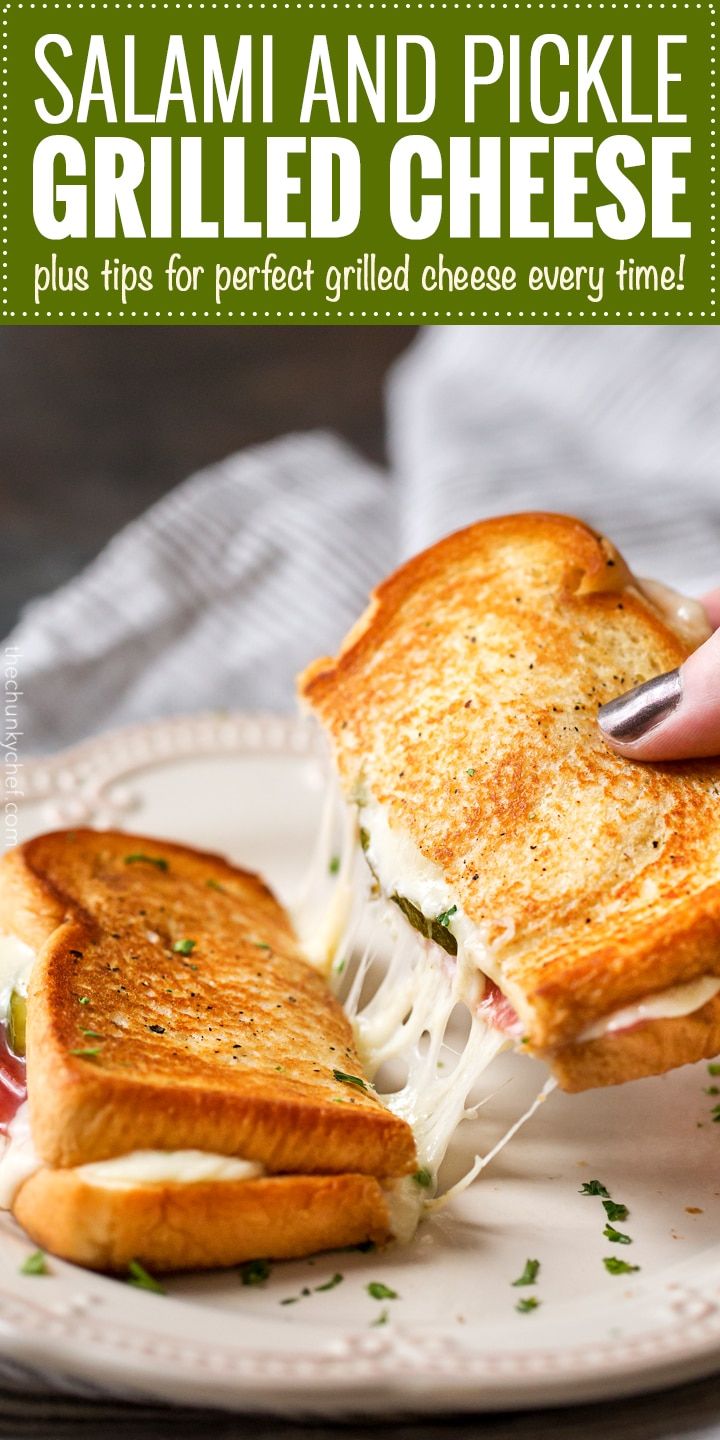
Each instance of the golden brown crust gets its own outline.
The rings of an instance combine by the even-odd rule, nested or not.
[[[597,707],[620,692],[681,663],[688,651],[637,587],[615,547],[579,521],[556,515],[518,515],[481,522],[440,542],[382,583],[336,660],[319,661],[300,679],[301,693],[331,734],[346,791],[362,779],[368,791],[447,879],[453,898],[494,947],[503,987],[520,1012],[531,1047],[542,1052],[568,1043],[595,1019],[671,985],[720,970],[720,762],[639,766],[610,752],[597,730]]]
[[[371,1177],[356,1174],[325,1176],[277,1176],[252,1180],[148,1186],[122,1191],[90,1186],[72,1170],[41,1169],[24,1182],[15,1199],[14,1214],[36,1245],[64,1259],[94,1270],[124,1272],[133,1258],[153,1272],[229,1266],[257,1258],[290,1259],[366,1241],[382,1243],[390,1237],[387,1208],[380,1184]]]
[[[33,970],[28,1005],[27,1054],[31,1125],[37,1150],[49,1165],[75,1165],[141,1148],[197,1148],[257,1160],[271,1171],[403,1174],[416,1164],[410,1128],[386,1110],[369,1090],[336,1081],[333,1070],[362,1075],[347,1019],[321,977],[302,958],[287,917],[262,881],[217,857],[158,840],[112,832],[81,830],[40,836],[0,863],[0,925],[37,943],[43,925],[46,937]],[[189,955],[172,949],[187,939],[196,942]]]
[[[715,997],[700,1009],[685,1017],[648,1021],[634,1028],[580,1044],[564,1046],[547,1058],[560,1085],[566,1091],[575,1092],[595,1087],[619,1084],[632,1079],[663,1074],[676,1067],[712,1057],[720,1053],[720,997]]]

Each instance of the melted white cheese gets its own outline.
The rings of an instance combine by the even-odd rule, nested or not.
[[[102,1161],[74,1167],[71,1173],[86,1184],[95,1188],[126,1191],[157,1185],[250,1180],[266,1174],[260,1163],[198,1150],[170,1151],[143,1150]],[[0,1155],[0,1209],[10,1209],[18,1190],[29,1177],[44,1165],[36,1152],[31,1133],[27,1101],[20,1108],[8,1129],[8,1136]]]
[[[26,997],[31,971],[36,957],[33,949],[14,935],[0,935],[0,1017],[4,1018],[7,1013],[11,996],[14,991]]]
[[[642,594],[661,615],[668,627],[691,649],[696,649],[710,637],[712,630],[706,611],[700,602],[684,595],[661,582],[648,578],[636,579],[635,583]]]
[[[412,929],[397,906],[379,894],[373,871],[385,892],[403,894],[428,915],[439,914],[454,903],[436,866],[418,857],[413,842],[392,834],[381,809],[365,797],[359,820],[371,837],[365,856],[355,840],[352,869],[353,907],[337,952],[331,979],[350,1018],[365,1071],[377,1084],[383,1104],[410,1124],[415,1138],[419,1168],[430,1172],[427,1185],[420,1185],[411,1177],[386,1187],[392,1234],[400,1241],[408,1242],[435,1194],[437,1173],[460,1120],[476,1113],[477,1105],[468,1106],[470,1092],[495,1056],[513,1042],[507,1035],[486,1025],[477,1015],[474,1000],[483,992],[478,955],[492,965],[491,951],[459,911],[451,918],[451,928],[458,941],[458,960]],[[456,1024],[459,1011],[464,1016],[465,1032]],[[344,855],[340,868],[350,875]]]
[[[130,1190],[140,1187],[167,1184],[194,1184],[206,1182],[249,1180],[265,1175],[264,1167],[258,1162],[193,1149],[176,1151],[140,1150],[118,1157],[76,1167],[74,1173],[83,1182],[96,1188]]]
[[[18,1110],[9,1127],[7,1137],[4,1144],[0,1138],[0,1209],[11,1210],[16,1193],[24,1182],[41,1167],[42,1163],[35,1149],[30,1128],[28,1105],[26,1101]]]
[[[613,1013],[590,1026],[578,1036],[577,1044],[627,1029],[645,1021],[661,1019],[675,1019],[687,1016],[701,1008],[720,991],[720,976],[704,976],[690,982],[670,987]]]

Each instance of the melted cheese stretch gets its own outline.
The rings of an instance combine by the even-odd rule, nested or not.
[[[407,897],[428,917],[437,916],[453,906],[452,894],[438,866],[424,857],[406,832],[392,829],[383,806],[370,802],[362,808],[362,823],[369,836],[367,856],[385,894],[397,893]],[[697,1011],[720,991],[720,977],[707,975],[649,995],[640,1001],[611,1013],[594,1023],[578,1036],[577,1043],[618,1032],[649,1020],[682,1018]],[[478,929],[457,906],[449,927],[458,942],[457,961],[460,973],[456,987],[457,997],[470,1003],[482,993],[482,975],[489,976],[507,995],[508,987],[496,958],[493,945],[486,942]],[[498,917],[503,927],[501,944],[513,935],[513,917]],[[434,952],[438,947],[426,942]],[[508,997],[513,1002],[516,997],[511,993]]]
[[[314,929],[310,944],[300,916],[300,934],[321,968],[327,970],[334,952],[331,980],[352,1022],[366,1073],[382,1082],[383,1068],[392,1063],[404,1072],[398,1089],[379,1089],[384,1103],[413,1127],[420,1164],[435,1176],[459,1122],[478,1107],[468,1108],[468,1094],[498,1053],[513,1043],[512,1037],[485,1023],[476,1012],[485,977],[502,979],[494,947],[458,906],[449,921],[458,945],[457,959],[417,933],[387,896],[396,893],[408,898],[428,918],[449,910],[457,904],[439,867],[422,855],[406,832],[392,829],[385,809],[365,794],[360,809],[366,855],[357,843],[357,817],[349,827],[345,818],[337,887],[325,913],[332,921]],[[689,985],[673,987],[605,1017],[592,1030],[592,1035],[610,1033],[653,1018],[676,1018],[693,1012],[720,990],[720,977],[707,976]],[[550,1078],[531,1107],[486,1156],[476,1158],[463,1182],[435,1200],[402,1182],[392,1188],[393,1231],[400,1238],[409,1238],[423,1210],[442,1203],[477,1175],[536,1110],[555,1085]],[[328,868],[339,839],[326,819],[323,841],[314,860],[318,891],[327,893]],[[446,1043],[446,1028],[458,1004],[464,1008],[469,1024],[467,1035],[454,1052]],[[502,944],[513,934],[513,917],[499,917]]]

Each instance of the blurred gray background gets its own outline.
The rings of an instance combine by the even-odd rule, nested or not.
[[[318,427],[333,429],[373,460],[384,458],[383,381],[388,366],[413,337],[411,328],[276,328],[212,328],[7,328],[0,349],[0,432],[2,523],[0,527],[0,627],[7,634],[25,600],[54,589],[77,572],[117,530],[190,473],[252,443],[292,431]]]

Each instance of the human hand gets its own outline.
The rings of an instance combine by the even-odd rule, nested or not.
[[[601,707],[598,718],[602,734],[612,749],[629,758],[646,761],[668,760],[720,755],[720,588],[703,597],[702,602],[715,632],[678,669],[654,678]]]

